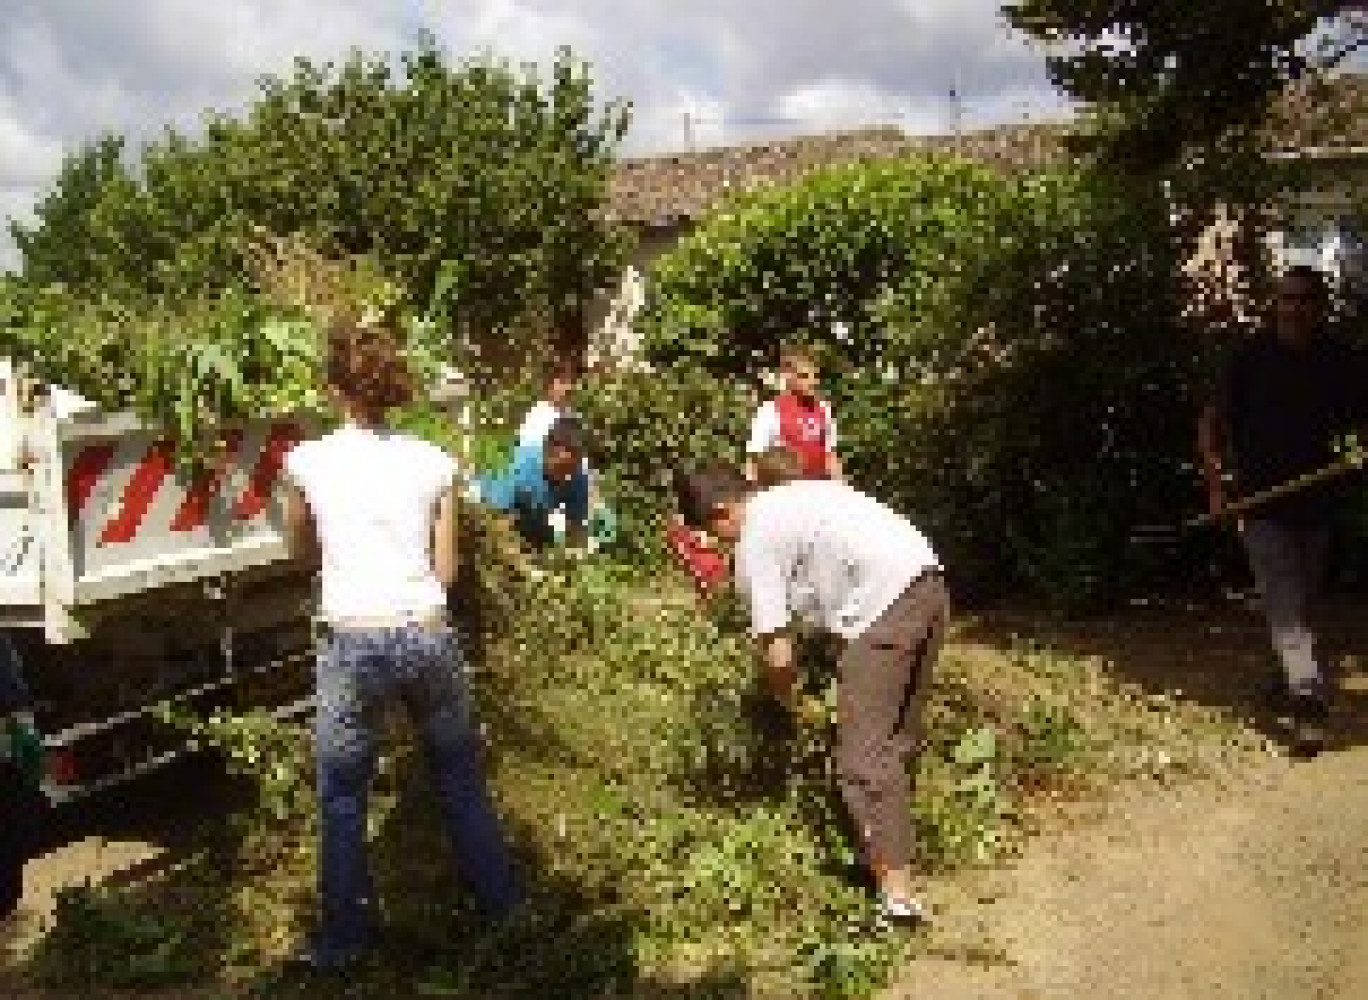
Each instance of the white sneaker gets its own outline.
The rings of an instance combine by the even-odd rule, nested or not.
[[[924,906],[913,897],[898,897],[883,895],[881,899],[880,910],[880,916],[891,923],[904,924],[918,923],[926,920],[927,916]]]

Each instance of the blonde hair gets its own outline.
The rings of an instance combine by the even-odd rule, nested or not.
[[[781,370],[790,370],[800,361],[816,367],[816,359],[812,350],[802,344],[788,344],[782,347],[779,357]]]

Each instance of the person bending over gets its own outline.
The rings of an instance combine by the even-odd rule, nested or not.
[[[758,490],[734,467],[719,465],[694,473],[677,472],[676,491],[684,522],[734,548],[734,581],[749,605],[751,627],[773,697],[791,710],[796,710],[796,672],[789,628],[793,615],[803,616],[846,641],[837,666],[839,688],[836,763],[842,795],[863,841],[863,857],[879,887],[884,915],[895,920],[916,920],[924,915],[911,886],[910,760],[921,742],[921,708],[949,619],[949,599],[937,556],[922,533],[891,509],[840,481],[799,479]]]
[[[555,541],[550,515],[560,506],[565,510],[566,538],[572,548],[582,550],[587,542],[590,490],[584,460],[588,446],[582,425],[575,417],[561,417],[550,427],[541,445],[521,445],[516,450],[510,466],[503,474],[481,482],[480,497],[490,507],[510,515],[519,534],[534,551],[545,549]]]

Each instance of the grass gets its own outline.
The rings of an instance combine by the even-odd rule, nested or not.
[[[205,829],[202,849],[174,873],[118,890],[91,888],[73,891],[27,961],[30,980],[61,995],[111,986],[147,988],[211,984],[229,996],[283,1000],[307,997],[860,997],[874,994],[895,966],[928,941],[875,928],[868,900],[839,874],[850,853],[828,773],[834,721],[804,729],[785,728],[760,697],[746,645],[732,627],[735,610],[705,619],[674,581],[644,582],[608,565],[587,564],[518,585],[517,602],[546,612],[524,616],[511,632],[471,644],[480,662],[475,681],[490,734],[495,793],[532,888],[532,904],[513,922],[496,929],[482,922],[451,873],[421,766],[401,733],[382,763],[372,806],[371,847],[388,934],[377,959],[344,980],[321,982],[282,975],[278,964],[308,924],[314,864],[306,734],[227,720],[201,738],[221,746],[252,781],[249,804]],[[929,741],[917,773],[918,866],[930,880],[1011,857],[1053,800],[1094,794],[1119,778],[1205,771],[1220,757],[1238,758],[1258,745],[1222,714],[1174,701],[1162,704],[1116,681],[1099,657],[1069,655],[1023,639],[987,645],[968,619],[946,645],[927,710]],[[832,701],[820,642],[803,644],[808,693]]]

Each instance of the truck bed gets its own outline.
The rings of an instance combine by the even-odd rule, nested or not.
[[[118,599],[196,581],[205,581],[282,561],[288,557],[283,535],[282,472],[286,452],[312,429],[299,419],[253,422],[224,431],[229,443],[227,461],[196,476],[177,472],[171,442],[132,415],[89,412],[58,418],[42,412],[33,416],[28,436],[36,460],[31,477],[21,473],[0,473],[0,614],[11,624],[41,625],[49,643],[62,644],[86,634],[91,621],[110,611]]]

